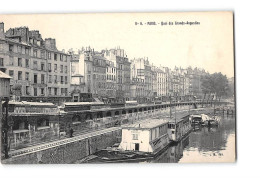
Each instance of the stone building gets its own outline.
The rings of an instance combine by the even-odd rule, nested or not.
[[[107,97],[106,92],[106,60],[103,56],[103,54],[96,52],[94,52],[93,56],[92,54],[93,64],[93,85],[92,94],[94,98],[99,98],[99,100],[106,100],[105,98]]]
[[[132,78],[130,88],[130,100],[133,100],[138,102],[139,103],[144,103],[146,102],[145,91],[145,84],[144,79],[138,78]]]
[[[28,27],[11,28],[4,33],[4,23],[0,23],[0,65],[2,65],[1,69],[12,77],[11,84],[11,93],[12,99],[19,101],[19,100],[32,101],[51,101],[58,104],[70,100],[70,93],[69,89],[70,79],[70,64],[71,56],[67,54],[63,51],[59,51],[56,46],[56,40],[51,38],[43,39],[40,33],[36,30],[30,31]]]
[[[116,63],[115,61],[106,60],[106,93],[107,99],[105,100],[109,103],[113,103],[115,101],[116,95],[116,88],[117,80],[116,76],[117,72]]]
[[[149,102],[152,100],[153,96],[153,92],[152,87],[153,89],[152,80],[152,68],[150,64],[148,59],[146,58],[137,58],[139,59],[135,59],[131,60],[131,78],[134,79],[142,79],[144,82],[144,94],[143,99],[144,97],[144,102]]]
[[[75,52],[71,52],[73,59],[71,63],[71,81],[72,79],[71,87],[73,94],[72,94],[74,101],[94,101],[92,100],[99,101],[103,100],[107,97],[106,90],[106,73],[107,67],[106,69],[107,64],[103,54],[94,50],[93,48],[87,47],[86,50],[84,48],[79,50],[77,54]]]
[[[163,69],[162,69],[158,67],[154,67],[153,69],[156,74],[156,79],[157,85],[156,83],[157,90],[156,88],[157,96],[161,98],[166,98],[167,93],[166,88],[167,90],[166,75],[166,74]]]
[[[116,102],[121,102],[128,101],[130,98],[130,85],[131,79],[130,81],[131,71],[131,63],[130,63],[124,50],[119,48],[115,49],[105,50],[103,50],[104,56],[107,60],[115,62],[116,66]]]

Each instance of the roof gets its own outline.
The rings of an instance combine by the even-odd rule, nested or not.
[[[66,106],[73,106],[88,105],[102,105],[105,103],[101,102],[67,102],[63,104]]]
[[[0,72],[0,78],[11,79],[13,77],[10,77],[10,76],[6,74],[1,71]]]
[[[136,103],[138,102],[136,101],[126,101],[125,103],[127,104]]]
[[[142,129],[150,129],[163,125],[168,123],[168,120],[156,119],[147,119],[149,120],[144,120],[134,124],[130,124],[123,127],[123,129],[137,129],[135,130]]]
[[[28,105],[29,106],[38,106],[38,107],[42,106],[46,107],[45,106],[51,107],[55,107],[57,106],[52,103],[40,102],[34,102],[20,101],[21,102],[15,101],[10,101],[9,104],[12,105],[17,105],[17,106],[19,105],[24,106]]]

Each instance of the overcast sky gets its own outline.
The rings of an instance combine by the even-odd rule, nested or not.
[[[157,13],[151,14],[146,13],[94,14],[84,14],[26,15],[0,15],[0,21],[5,22],[5,31],[12,27],[28,26],[30,30],[39,30],[43,38],[55,38],[59,50],[65,49],[67,52],[70,48],[77,49],[82,47],[91,46],[96,50],[109,49],[117,47],[124,48],[129,59],[143,57],[147,57],[152,64],[170,67],[179,66],[185,68],[189,66],[203,68],[211,73],[217,72],[221,72],[229,77],[234,77],[233,34],[233,17],[232,13],[224,12],[217,13]],[[160,24],[154,25],[145,25],[144,23],[152,21],[159,23],[163,22],[188,21],[193,22],[197,21],[201,25],[169,25],[161,26]],[[144,25],[135,25],[135,22],[143,22]]]

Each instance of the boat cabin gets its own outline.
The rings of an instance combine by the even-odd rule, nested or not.
[[[135,124],[130,124],[122,128],[122,139],[120,144],[119,149],[123,150],[140,151],[144,152],[155,153],[159,151],[165,147],[169,144],[169,141],[167,133],[168,122],[167,120],[155,119],[149,119],[151,120],[147,120],[141,121]]]
[[[168,132],[169,140],[172,141],[176,142],[180,141],[183,137],[191,131],[191,124],[189,118],[189,116],[185,116],[185,117],[176,120],[170,120],[168,124]]]

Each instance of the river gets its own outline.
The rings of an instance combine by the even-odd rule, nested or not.
[[[220,123],[218,127],[207,127],[193,128],[193,131],[186,137],[177,144],[171,146],[164,152],[161,155],[154,159],[149,161],[144,161],[150,163],[185,163],[218,162],[234,162],[236,157],[235,152],[235,116],[228,116],[220,116]]]

